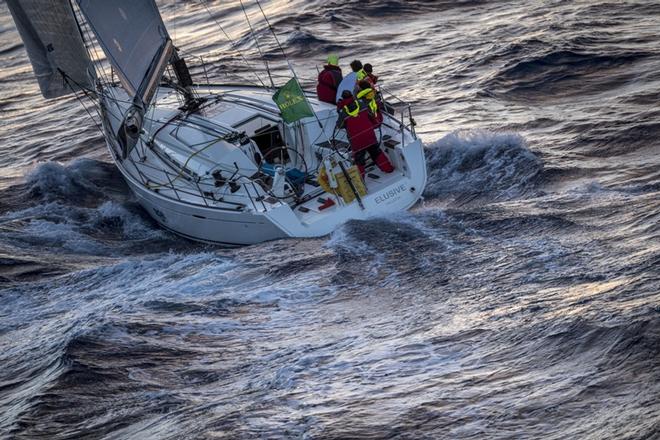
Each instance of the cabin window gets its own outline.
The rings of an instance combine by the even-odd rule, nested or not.
[[[270,151],[285,145],[280,131],[278,125],[267,125],[255,131],[251,138],[257,145],[262,156],[267,156]]]
[[[262,156],[266,156],[272,150],[286,145],[285,144],[278,122],[264,117],[261,115],[255,115],[234,125],[235,129],[243,132],[256,143]]]

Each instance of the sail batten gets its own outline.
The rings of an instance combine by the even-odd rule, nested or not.
[[[173,50],[172,44],[155,2],[151,0],[77,0],[78,5],[99,42],[104,52],[118,74],[123,87],[137,102],[144,106],[148,104],[157,86]]]
[[[94,70],[83,41],[69,0],[52,0],[48,2],[48,7],[44,7],[44,2],[39,0],[7,0],[7,4],[14,20],[29,57],[42,94],[46,98],[55,98],[69,94],[80,88],[93,88]]]

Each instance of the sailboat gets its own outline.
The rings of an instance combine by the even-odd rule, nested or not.
[[[211,83],[207,78],[194,78],[182,53],[174,46],[154,0],[6,0],[32,64],[42,94],[47,100],[74,93],[85,105],[90,99],[109,151],[126,183],[149,215],[164,228],[189,239],[224,245],[244,245],[288,237],[319,237],[330,233],[348,220],[387,215],[411,208],[421,197],[427,177],[423,146],[416,134],[411,107],[407,103],[388,101],[378,133],[378,143],[395,169],[387,174],[369,162],[363,177],[356,172],[346,131],[336,128],[338,111],[334,105],[319,101],[314,94],[301,89],[295,72],[284,87]],[[302,106],[302,116],[292,120],[285,114],[295,105]],[[265,12],[263,17],[272,31]]]

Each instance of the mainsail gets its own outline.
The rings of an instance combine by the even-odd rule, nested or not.
[[[173,46],[156,5],[153,0],[77,0],[79,7],[97,38],[104,52],[119,75],[123,88],[135,99],[137,104],[146,108],[172,55]]]
[[[50,0],[47,4],[42,0],[7,0],[7,4],[12,15],[29,57],[42,94],[46,98],[55,98],[68,94],[81,87],[92,88],[94,71],[79,29],[69,0]]]

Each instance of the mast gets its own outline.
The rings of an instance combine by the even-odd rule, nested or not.
[[[200,100],[195,97],[192,91],[193,81],[185,59],[179,56],[178,51],[175,49],[172,55],[171,64],[172,68],[177,79],[177,83],[179,90],[183,93],[185,100],[185,107],[191,109],[197,106]]]

